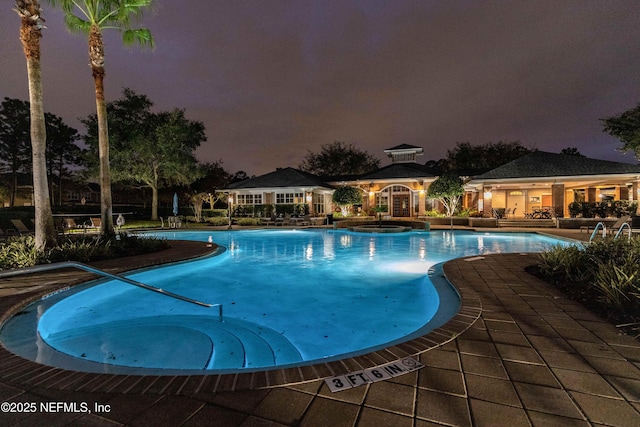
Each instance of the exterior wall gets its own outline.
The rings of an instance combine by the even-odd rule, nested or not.
[[[333,207],[331,201],[331,197],[332,191],[326,190],[308,190],[297,188],[280,188],[271,190],[257,189],[240,189],[231,191],[230,194],[233,199],[234,206],[240,205],[244,206],[259,205],[271,205],[275,206],[279,204],[284,204],[307,205],[310,216],[323,216],[332,212]],[[245,196],[248,195],[261,195],[262,203],[241,203],[239,196]],[[298,194],[299,196],[290,203],[278,203],[277,194]],[[319,209],[316,209],[316,204],[323,199],[322,203],[317,204]]]

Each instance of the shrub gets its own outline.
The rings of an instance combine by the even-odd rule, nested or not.
[[[537,267],[544,278],[560,287],[588,305],[592,305],[595,299],[599,304],[599,311],[606,316],[633,323],[640,323],[640,239],[618,239],[609,238],[583,246],[555,247],[541,254],[541,261]]]
[[[240,225],[241,226],[251,226],[260,225],[260,219],[258,218],[240,218],[236,220],[236,224]]]
[[[215,226],[229,225],[229,218],[227,217],[223,217],[217,216],[215,217],[210,217],[206,218],[206,222]]]
[[[425,216],[430,217],[445,217],[445,214],[440,212],[436,210],[428,210],[430,211],[425,211]]]
[[[0,244],[0,270],[29,267],[46,262],[49,256],[49,250],[41,251],[36,250],[34,236],[28,236],[24,237],[12,237],[2,244]]]
[[[109,240],[99,236],[68,236],[55,247],[39,251],[35,249],[35,238],[31,236],[10,239],[0,245],[0,270],[26,267],[54,262],[67,261],[89,262],[99,260],[153,252],[168,248],[169,244],[166,240],[149,237],[132,236],[122,233]]]

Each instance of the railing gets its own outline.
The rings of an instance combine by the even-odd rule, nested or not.
[[[602,237],[605,238],[606,236],[606,225],[602,222],[598,222],[598,223],[594,229],[591,236],[589,240],[591,242],[594,238],[599,228],[602,228]]]
[[[628,239],[630,239],[632,234],[632,230],[630,224],[626,222],[624,222],[620,227],[616,233],[614,237],[614,239],[619,237],[618,236],[621,234],[625,227],[628,229]]]
[[[180,295],[149,285],[125,277],[110,273],[104,271],[78,262],[70,261],[57,263],[40,265],[18,269],[14,269],[5,271],[0,271],[0,278],[10,277],[22,275],[66,268],[76,268],[90,272],[101,276],[120,281],[157,293],[193,304],[209,308],[212,307],[218,307],[219,315],[219,320],[222,321],[223,311],[222,304],[212,304],[199,301]]]

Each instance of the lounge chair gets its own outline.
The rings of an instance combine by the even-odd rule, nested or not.
[[[84,224],[84,228],[89,229],[95,230],[99,230],[101,227],[101,218],[93,217],[91,218]]]
[[[62,227],[63,225],[63,234],[65,230],[69,232],[72,230],[78,229],[82,228],[78,226],[73,218],[65,218],[64,217]]]
[[[603,235],[610,234],[615,234],[622,227],[624,223],[628,223],[630,220],[630,216],[622,216],[612,225],[606,228],[607,231]],[[592,230],[598,225],[595,224],[586,225],[580,226],[580,232],[582,233],[583,230],[586,230],[588,234]]]
[[[622,216],[610,227],[607,228],[607,234],[611,233],[609,234],[615,235],[618,231],[623,225],[624,223],[628,223],[629,222],[631,217],[629,216]],[[629,229],[630,231],[630,226]]]
[[[12,219],[11,222],[12,224],[18,232],[20,234],[30,234],[33,232],[32,231],[28,229],[22,221],[18,219]]]
[[[276,217],[277,216],[273,215],[269,218],[261,218],[260,221],[261,225],[267,226],[276,224]]]

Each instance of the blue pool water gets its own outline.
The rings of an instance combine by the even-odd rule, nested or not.
[[[220,323],[217,309],[200,307],[116,281],[111,281],[72,290],[45,300],[32,310],[37,318],[38,343],[35,358],[39,357],[40,349],[50,347],[58,351],[51,358],[64,358],[59,352],[89,364],[155,369],[229,371],[262,369],[339,358],[371,351],[423,334],[445,322],[457,312],[459,300],[449,286],[435,285],[434,268],[444,261],[463,256],[508,252],[538,252],[562,241],[535,234],[506,234],[440,231],[393,234],[368,234],[329,230],[254,230],[222,232],[174,232],[157,234],[168,239],[207,241],[209,237],[227,250],[218,256],[141,271],[127,276],[135,280],[204,302],[223,305],[224,321]]]

